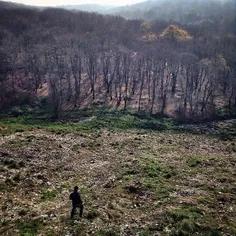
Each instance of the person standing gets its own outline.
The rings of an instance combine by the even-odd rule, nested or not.
[[[80,208],[80,217],[82,217],[83,211],[83,203],[81,199],[80,193],[78,191],[78,186],[75,186],[74,189],[75,190],[71,193],[69,198],[70,198],[71,201],[72,199],[72,205],[71,218],[72,220],[75,213],[76,209],[76,208]]]

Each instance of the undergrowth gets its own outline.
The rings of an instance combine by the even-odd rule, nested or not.
[[[60,119],[56,120],[52,120],[47,113],[29,114],[20,115],[16,117],[9,115],[0,115],[0,135],[9,135],[13,133],[29,131],[37,129],[41,129],[59,134],[66,133],[86,133],[95,132],[102,128],[106,128],[111,130],[118,129],[124,130],[129,129],[149,130],[160,131],[172,129],[175,129],[176,127],[171,119],[163,118],[155,118],[149,115],[143,116],[139,116],[138,114],[130,112],[121,112],[104,110],[85,110],[81,111],[77,111],[67,112],[62,113]]]

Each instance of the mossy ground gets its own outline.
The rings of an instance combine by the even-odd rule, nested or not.
[[[173,123],[168,120],[140,119],[126,114],[119,117],[100,117],[83,122],[60,122],[54,123],[42,120],[33,122],[32,117],[28,120],[24,117],[1,119],[1,125],[9,129],[0,131],[3,135],[0,139],[0,202],[1,212],[0,235],[157,235],[236,235],[236,200],[235,196],[236,188],[236,177],[235,168],[236,162],[235,139],[225,140],[205,135],[187,133],[173,128]],[[75,184],[79,186],[84,204],[84,216],[81,221],[76,222],[70,220],[71,203],[68,198]],[[16,129],[21,126],[21,130]]]

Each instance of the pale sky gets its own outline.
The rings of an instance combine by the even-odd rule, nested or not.
[[[136,3],[146,1],[144,0],[9,0],[9,1],[18,3],[22,3],[27,5],[46,6],[66,5],[73,5],[88,4],[92,3],[99,4],[114,5],[119,6],[124,5],[128,5]]]

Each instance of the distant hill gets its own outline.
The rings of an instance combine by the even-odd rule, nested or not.
[[[232,33],[236,33],[235,27],[236,23],[236,1],[234,0],[177,0],[149,0],[141,3],[114,8],[109,10],[108,13],[118,15],[123,17],[127,19],[143,19],[147,21],[151,21],[160,20],[176,22],[187,25],[196,25],[205,28],[214,28],[219,31],[223,31]],[[216,28],[220,26],[220,28]]]
[[[149,10],[154,7],[166,0],[150,1],[150,0],[148,1],[144,1],[139,3],[123,6],[117,7],[112,9],[112,12],[116,12],[119,13],[127,11],[143,10],[141,11]]]
[[[111,8],[115,8],[116,7],[112,5],[108,5],[92,4],[84,4],[80,5],[59,5],[55,7],[63,8],[69,10],[78,10],[92,12],[106,13],[107,11],[113,9]]]
[[[80,5],[60,5],[53,7],[49,7],[52,8],[62,8],[68,10],[76,10],[92,12],[106,13],[107,12],[113,8],[117,8],[115,6],[111,5],[90,4],[89,4],[84,4]],[[44,8],[46,7],[33,6],[17,3],[14,2],[0,1],[0,8],[3,9],[11,9],[30,8]]]
[[[36,6],[32,6],[18,3],[13,2],[1,1],[0,2],[0,9],[13,9],[28,8],[37,8]]]
[[[235,26],[236,24],[236,18],[235,14],[236,10],[236,0],[177,0],[148,0],[140,3],[118,7],[110,5],[91,4],[77,5],[68,5],[56,6],[69,10],[78,10],[92,12],[96,12],[104,14],[108,14],[117,15],[123,17],[127,19],[143,19],[149,21],[161,20],[180,23],[186,25],[195,25],[202,28],[209,29],[213,29],[219,31],[236,34]]]

